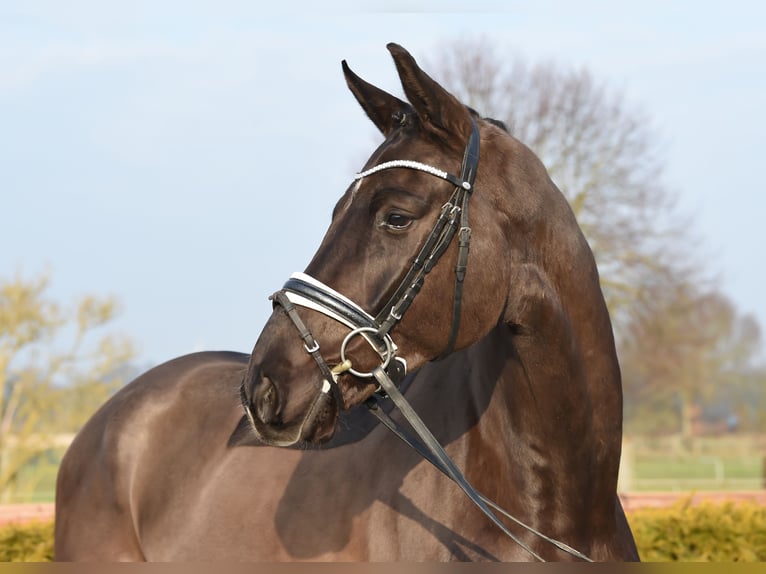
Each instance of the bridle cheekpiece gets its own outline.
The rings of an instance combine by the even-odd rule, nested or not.
[[[297,314],[292,310],[288,315],[301,333],[307,352],[313,356],[324,376],[323,392],[329,392],[328,384],[336,387],[338,375],[346,370],[357,377],[370,378],[373,372],[361,372],[355,369],[345,357],[346,348],[353,337],[362,336],[372,347],[381,359],[383,368],[393,380],[400,382],[406,374],[406,359],[396,356],[399,350],[391,337],[391,331],[400,321],[422,287],[425,277],[434,267],[451,243],[454,236],[458,234],[458,255],[455,274],[452,321],[449,339],[441,357],[454,351],[460,323],[463,285],[466,272],[471,232],[468,220],[468,202],[473,190],[479,159],[480,137],[476,121],[471,117],[472,130],[465,149],[460,176],[455,175],[424,163],[410,160],[393,160],[382,163],[356,174],[353,178],[358,181],[388,169],[411,169],[424,172],[452,183],[455,187],[449,200],[444,204],[433,228],[392,297],[382,307],[374,317],[356,303],[315,278],[303,273],[293,273],[280,291],[270,298],[288,311],[283,302],[317,311],[352,329],[342,342],[340,350],[341,363],[330,369],[319,351],[319,345],[301,322],[302,328],[296,322]]]

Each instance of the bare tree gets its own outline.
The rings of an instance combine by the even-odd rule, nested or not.
[[[121,382],[116,373],[132,355],[131,343],[126,339],[107,334],[98,335],[94,332],[112,320],[117,310],[114,299],[85,296],[70,306],[63,306],[48,296],[49,279],[46,275],[31,280],[20,276],[13,279],[0,279],[0,501],[7,501],[33,489],[36,478],[55,468],[55,461],[46,456],[52,450],[61,450],[67,434],[74,433]]]
[[[639,432],[674,431],[688,438],[694,434],[694,425],[704,405],[727,394],[731,403],[763,399],[765,389],[754,395],[752,383],[763,380],[763,368],[758,362],[761,343],[760,329],[752,316],[739,314],[730,300],[718,292],[699,293],[687,285],[678,284],[671,292],[666,287],[636,307],[623,342],[621,356],[626,394],[626,424]]]
[[[697,269],[690,256],[688,226],[674,211],[675,197],[661,182],[663,167],[656,137],[647,118],[641,113],[630,108],[620,94],[609,90],[586,70],[565,69],[552,63],[529,65],[508,55],[500,55],[495,46],[483,39],[452,43],[440,53],[435,76],[464,101],[484,115],[504,121],[514,136],[531,148],[545,163],[553,179],[567,198],[596,256],[602,278],[602,286],[619,333],[635,303],[657,281],[673,283],[680,277],[686,278]]]
[[[758,324],[752,317],[739,315],[729,299],[717,292],[707,270],[699,261],[691,224],[676,209],[676,194],[664,185],[661,146],[647,116],[628,105],[624,97],[595,79],[588,70],[563,67],[550,62],[531,64],[502,52],[486,39],[471,39],[445,45],[431,67],[440,81],[480,114],[504,121],[513,135],[532,149],[541,158],[571,206],[595,254],[619,343],[626,400],[626,423],[631,430],[655,430],[691,434],[695,413],[703,404],[725,393],[739,401],[739,405],[765,399],[766,368],[757,362],[761,342]]]

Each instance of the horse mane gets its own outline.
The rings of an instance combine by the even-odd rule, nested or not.
[[[511,135],[511,133],[505,122],[489,117],[482,118],[489,123],[501,129],[505,132]]]
[[[505,122],[491,117],[487,117],[480,114],[474,109],[469,106],[466,106],[469,111],[474,117],[479,118],[501,129],[505,132],[511,135],[511,133]]]
[[[476,118],[481,119],[499,128],[511,136],[512,134],[506,123],[500,120],[491,117],[483,116],[474,109],[467,105],[466,107],[471,115]],[[401,127],[406,126],[410,123],[412,115],[413,114],[401,111],[397,111],[392,115],[393,123]]]

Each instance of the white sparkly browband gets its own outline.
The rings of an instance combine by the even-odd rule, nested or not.
[[[359,180],[383,170],[393,168],[404,168],[413,169],[425,172],[455,184],[456,182],[454,176],[451,176],[449,173],[426,164],[420,162],[408,160],[392,160],[373,167],[365,171],[355,174],[354,180]],[[459,182],[459,184],[466,189],[470,189],[470,184],[467,182]]]

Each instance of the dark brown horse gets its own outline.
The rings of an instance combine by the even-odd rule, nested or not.
[[[512,541],[466,497],[458,486],[399,440],[362,405],[376,396],[378,406],[401,425],[403,418],[378,391],[378,381],[401,379],[404,358],[411,373],[401,384],[407,400],[474,487],[525,524],[598,560],[637,560],[634,542],[616,493],[621,441],[621,381],[610,322],[593,257],[568,205],[534,154],[495,123],[478,117],[424,73],[403,48],[389,44],[409,104],[361,80],[343,64],[348,86],[386,139],[337,204],[329,230],[305,274],[292,278],[275,299],[275,309],[251,354],[203,353],[177,358],[146,373],[114,395],[79,433],[61,465],[57,490],[56,557],[61,560],[486,560],[573,559],[572,555],[509,520],[507,527],[529,550]],[[412,262],[422,256],[436,255],[420,267]]]

